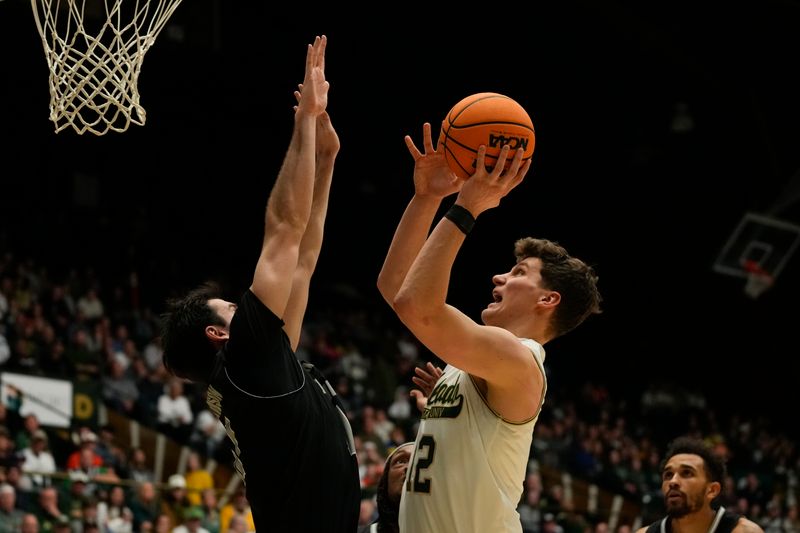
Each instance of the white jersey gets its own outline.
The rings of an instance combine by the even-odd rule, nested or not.
[[[521,497],[531,446],[533,432],[546,392],[546,379],[543,366],[545,355],[543,347],[531,339],[520,339],[532,352],[545,380],[539,406],[533,418],[523,423],[509,423],[491,409],[468,373],[448,365],[431,393],[417,433],[415,453],[406,475],[406,482],[401,499],[399,522],[401,533],[451,533],[522,532],[520,517],[516,510]]]

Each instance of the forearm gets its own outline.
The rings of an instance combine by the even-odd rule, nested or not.
[[[311,215],[299,247],[297,264],[292,278],[291,291],[283,317],[285,324],[284,328],[294,350],[298,345],[303,318],[307,304],[310,285],[310,279],[316,267],[322,245],[324,226],[327,211],[329,192],[333,171],[334,156],[318,158],[313,200],[311,208]]]
[[[320,156],[317,161],[312,203],[308,223],[300,245],[299,267],[312,273],[316,266],[323,240],[324,226],[327,214],[330,188],[332,179],[336,154]]]
[[[378,288],[381,294],[388,303],[392,306],[395,297],[400,289],[413,263],[426,241],[434,217],[441,202],[440,198],[429,196],[419,196],[415,195],[406,208],[400,222],[397,227],[378,278]]]
[[[310,215],[314,184],[315,168],[315,140],[316,136],[315,117],[309,114],[297,112],[291,141],[267,204],[265,238],[275,226],[286,224],[300,233],[304,232]]]
[[[394,300],[396,309],[413,309],[413,313],[419,316],[438,311],[445,304],[450,278],[452,266],[465,238],[464,234],[448,219],[442,218],[436,226],[413,262],[407,275]]]

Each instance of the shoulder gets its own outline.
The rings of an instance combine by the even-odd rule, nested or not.
[[[764,533],[762,528],[754,522],[744,517],[740,517],[737,524],[734,528],[732,533]]]
[[[545,351],[543,346],[535,340],[527,338],[519,338],[519,342],[533,353],[538,363],[541,365],[544,363],[545,357]]]

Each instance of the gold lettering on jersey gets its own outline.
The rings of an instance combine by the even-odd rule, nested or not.
[[[221,418],[221,410],[222,394],[217,391],[213,387],[209,385],[207,389],[207,393],[206,402],[210,410],[217,418]]]
[[[427,405],[421,416],[422,419],[437,418],[456,418],[460,413],[462,409],[464,399],[459,390],[460,377],[455,383],[451,384],[441,383],[434,388],[429,397]]]
[[[216,417],[221,419],[223,423],[226,432],[233,445],[232,453],[234,457],[234,465],[235,469],[241,478],[245,483],[246,473],[240,458],[241,451],[239,447],[237,438],[228,417],[222,417],[222,403],[223,397],[221,393],[209,385],[207,388],[206,402],[210,410]]]
[[[232,453],[234,457],[234,466],[241,478],[244,483],[245,481],[246,475],[240,456],[241,451],[238,445],[238,442],[230,421],[227,417],[224,417],[224,428],[233,445]]]

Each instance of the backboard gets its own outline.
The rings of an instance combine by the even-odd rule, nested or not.
[[[761,293],[772,285],[785,266],[800,243],[800,226],[767,215],[748,212],[743,217],[729,238],[713,265],[714,271],[727,275],[746,279],[745,293],[752,298],[757,298]]]

